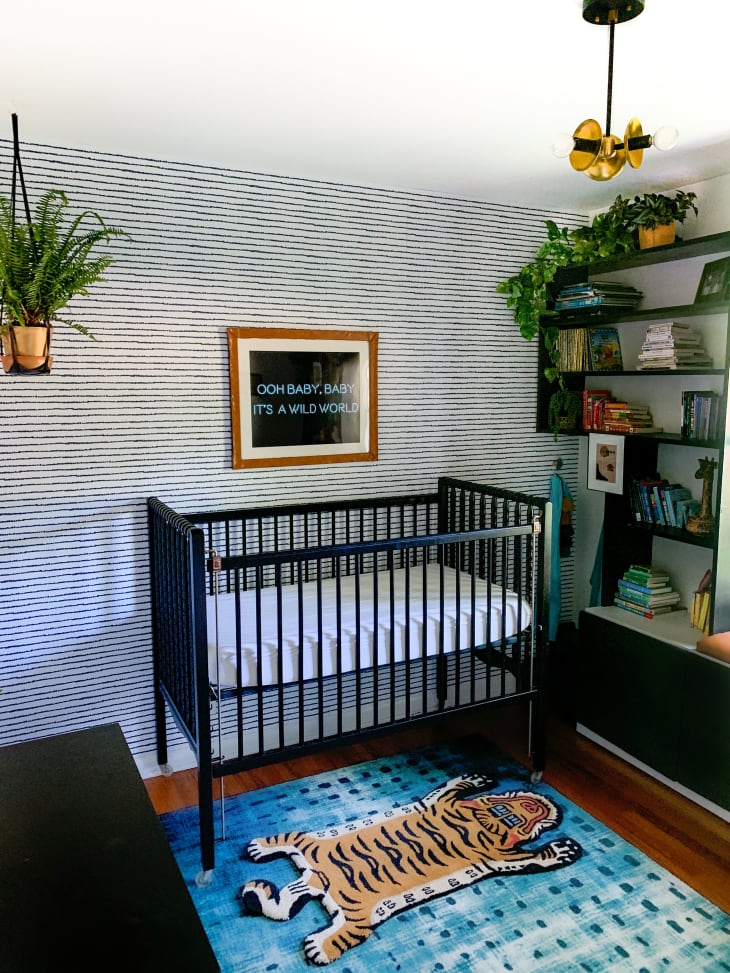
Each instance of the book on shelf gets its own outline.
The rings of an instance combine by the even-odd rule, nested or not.
[[[637,370],[668,369],[708,370],[713,368],[713,359],[701,348],[689,354],[675,349],[673,351],[656,354],[640,352],[637,363]]]
[[[691,498],[678,500],[675,505],[676,518],[677,522],[676,527],[681,528],[686,527],[688,520],[693,516],[699,515],[701,506],[700,501]]]
[[[663,427],[651,425],[645,425],[619,421],[614,422],[604,420],[602,426],[602,431],[628,435],[651,434],[659,434],[663,432]]]
[[[610,389],[584,389],[583,394],[582,427],[584,431],[591,431],[600,430],[601,404],[610,399],[611,393]]]
[[[614,599],[614,604],[621,609],[648,619],[653,619],[655,616],[669,613],[673,610],[671,605],[657,607],[651,609],[647,608],[645,609],[627,602],[617,596]]]
[[[618,583],[619,594],[622,599],[628,602],[647,608],[651,608],[675,604],[679,602],[680,598],[679,593],[671,589],[660,594],[645,594],[637,591],[626,586],[621,579]]]
[[[692,439],[709,439],[716,438],[718,434],[722,397],[712,391],[701,391],[687,390],[682,392],[682,413],[681,434],[683,438]]]
[[[628,571],[624,575],[618,582],[619,587],[629,590],[639,596],[649,597],[650,596],[658,596],[672,593],[671,585],[667,583],[661,585],[647,586],[627,578]]]
[[[649,325],[646,331],[645,340],[665,343],[669,344],[679,341],[684,341],[701,342],[701,335],[689,325],[679,322],[662,322]]]
[[[631,564],[624,574],[624,578],[631,580],[640,579],[647,587],[668,585],[670,578],[668,574],[662,570],[653,567],[636,564]]]
[[[690,624],[694,627],[700,630],[705,634],[709,634],[709,612],[711,597],[709,590],[694,592],[690,610]]]
[[[648,433],[658,433],[663,431],[662,427],[655,426],[649,407],[643,404],[631,403],[627,401],[606,400],[603,405],[601,417],[601,427],[603,431],[627,434]]]
[[[708,569],[703,576],[694,593],[690,609],[690,624],[708,634],[709,632],[709,613],[711,598],[712,570]]]
[[[591,366],[594,371],[619,371],[623,369],[623,363],[618,331],[616,328],[606,327],[604,328],[591,328],[589,334],[589,343]]]
[[[640,479],[636,481],[636,487],[638,499],[638,506],[641,522],[649,524],[659,523],[656,511],[656,495],[654,491],[654,487],[667,485],[669,481],[659,478],[652,479]]]
[[[628,480],[628,498],[633,519],[637,523],[680,529],[686,528],[688,518],[699,513],[700,501],[693,499],[690,488],[678,483],[671,483],[657,474],[636,474]],[[654,575],[643,574],[638,568],[628,578],[632,581],[649,585],[655,584]]]
[[[643,296],[641,292],[631,286],[618,282],[601,282],[586,281],[563,287],[557,295],[554,304],[555,310],[561,312],[584,309],[599,310],[603,308],[609,309],[634,307]]]
[[[650,409],[647,405],[620,400],[611,400],[606,401],[604,411],[604,417],[607,419],[628,419],[641,420],[646,419],[651,421],[651,413]]]
[[[575,328],[573,329],[562,329],[558,332],[557,341],[560,370],[564,372],[578,372],[590,370],[590,359],[588,347],[588,334],[586,328]]]
[[[653,508],[656,512],[657,522],[662,526],[671,526],[666,500],[666,491],[671,488],[679,485],[677,484],[662,484],[653,486],[654,499]]]
[[[676,505],[680,500],[691,499],[692,495],[688,488],[678,484],[677,486],[671,485],[665,488],[664,496],[669,524],[669,526],[674,527],[680,526],[677,521]]]

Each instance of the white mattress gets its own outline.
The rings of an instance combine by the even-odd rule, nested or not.
[[[322,580],[322,654],[321,673],[318,656],[318,598],[316,581],[302,585],[303,633],[301,652],[299,645],[298,586],[285,584],[281,589],[282,633],[281,637],[282,683],[307,679],[354,671],[358,663],[355,576],[341,577],[341,661],[337,660],[337,628],[336,579]],[[410,598],[406,609],[404,568],[394,571],[393,624],[393,654],[395,663],[438,654],[440,637],[441,567],[437,564],[428,564],[425,593],[422,566],[410,567]],[[245,687],[278,684],[278,613],[277,588],[261,588],[261,633],[256,632],[256,592],[241,592],[241,685]],[[474,618],[476,646],[515,635],[531,623],[531,605],[511,592],[477,579]],[[378,608],[376,625],[373,604],[373,574],[360,574],[360,669],[391,662],[391,637],[390,572],[378,574]],[[234,594],[224,594],[217,597],[207,598],[209,676],[213,685],[236,686],[236,610]],[[458,572],[460,596],[457,620],[457,571],[444,567],[443,603],[445,653],[471,646],[471,575]],[[261,643],[261,678],[257,679],[257,642]],[[426,616],[424,625],[424,593],[426,597]]]

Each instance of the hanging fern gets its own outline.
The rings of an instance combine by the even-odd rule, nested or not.
[[[91,251],[98,245],[116,236],[127,236],[121,229],[108,226],[97,213],[87,210],[66,222],[68,199],[61,190],[51,190],[38,199],[30,226],[26,221],[14,219],[11,202],[0,196],[0,279],[5,316],[4,331],[12,325],[43,326],[56,322],[64,323],[90,338],[94,337],[88,329],[80,323],[58,317],[59,313],[74,296],[86,296],[91,285],[105,280],[104,273],[115,260],[109,255],[91,258]]]

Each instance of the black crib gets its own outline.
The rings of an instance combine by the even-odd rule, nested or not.
[[[552,505],[545,499],[443,477],[436,493],[180,515],[156,498],[148,499],[153,644],[158,763],[167,765],[167,709],[193,749],[198,764],[201,859],[200,885],[210,881],[215,860],[213,781],[233,773],[461,710],[525,699],[532,705],[530,750],[536,775],[545,765],[545,674]],[[223,650],[228,673],[221,678]],[[229,628],[221,635],[224,610]]]

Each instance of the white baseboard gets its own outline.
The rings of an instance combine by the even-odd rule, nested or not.
[[[197,766],[194,751],[186,744],[182,744],[168,748],[168,767],[172,772],[191,769]],[[162,771],[158,762],[156,752],[152,751],[147,753],[135,755],[134,759],[141,777],[145,779],[161,775]]]
[[[710,801],[676,781],[666,777],[650,766],[645,764],[581,724],[577,724],[576,728],[579,733],[642,771],[649,776],[665,785],[725,821],[730,823],[730,811]]]

